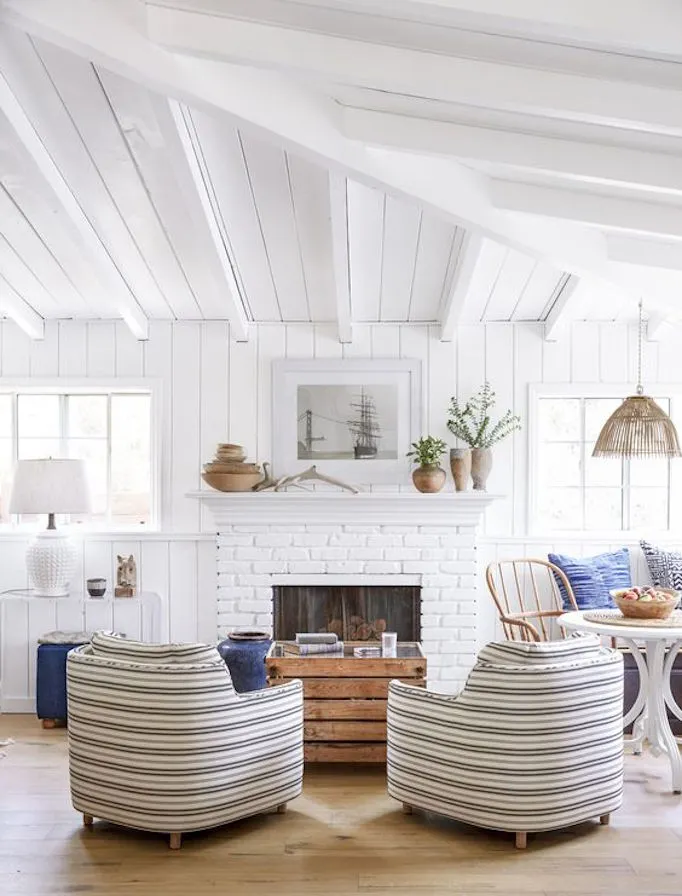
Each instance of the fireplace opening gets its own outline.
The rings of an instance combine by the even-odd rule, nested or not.
[[[274,611],[274,635],[277,640],[293,640],[297,632],[333,632],[343,641],[380,641],[383,631],[397,632],[398,641],[420,641],[420,586],[322,586],[277,586],[273,587]]]

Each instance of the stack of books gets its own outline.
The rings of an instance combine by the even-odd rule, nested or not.
[[[344,656],[344,642],[338,639],[337,635],[332,633],[297,633],[294,642],[286,642],[284,646],[285,653],[300,656],[310,656],[314,655],[325,656]]]

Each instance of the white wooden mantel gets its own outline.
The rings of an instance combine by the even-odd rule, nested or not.
[[[486,507],[501,496],[481,491],[453,492],[430,494],[414,492],[373,492],[354,494],[339,492],[225,492],[202,490],[189,493],[188,497],[196,498],[211,509],[218,530],[222,526],[248,523],[279,524],[335,524],[426,526],[477,526]]]

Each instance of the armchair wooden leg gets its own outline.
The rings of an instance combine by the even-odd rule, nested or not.
[[[517,831],[515,835],[515,845],[517,849],[525,849],[527,845],[527,832],[523,831]]]
[[[413,807],[407,803],[403,803],[402,808],[403,813],[409,815],[413,814]]]
[[[182,832],[171,832],[169,844],[170,848],[175,850],[181,848]]]
[[[86,827],[93,827],[94,819],[92,815],[84,813],[82,817],[83,819],[83,825]]]
[[[286,813],[287,809],[287,803],[283,803],[283,804],[278,805],[276,809],[277,814],[282,814]]]
[[[599,820],[601,825],[608,825],[610,822],[610,813],[606,813],[608,814],[601,815]]]

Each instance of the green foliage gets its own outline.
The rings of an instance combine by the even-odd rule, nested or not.
[[[449,449],[444,441],[430,436],[420,438],[417,442],[412,443],[413,450],[408,452],[407,456],[415,458],[414,463],[418,463],[421,466],[437,465],[441,457]]]
[[[451,398],[447,427],[454,436],[472,448],[489,448],[515,431],[521,429],[520,417],[507,410],[496,423],[492,423],[489,411],[495,404],[495,394],[487,380],[479,391],[462,406],[455,396]]]

